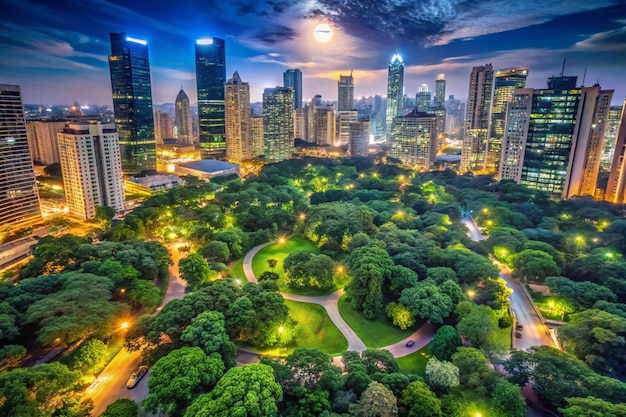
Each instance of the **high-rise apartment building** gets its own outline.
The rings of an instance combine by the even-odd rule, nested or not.
[[[515,67],[517,68],[502,69],[495,72],[489,135],[486,151],[484,174],[498,174],[499,170],[499,165],[501,158],[502,142],[504,135],[504,128],[506,112],[506,106],[510,99],[515,89],[524,88],[528,74],[528,69],[523,67]]]
[[[463,107],[460,100],[455,99],[454,95],[450,95],[448,100],[445,103],[446,116],[445,129],[446,134],[453,134],[457,133],[463,125],[464,114]]]
[[[320,104],[314,107],[313,128],[313,132],[314,142],[319,145],[334,145],[336,138],[336,121],[335,106],[332,104]]]
[[[626,204],[626,99],[625,101],[622,110],[614,154],[605,196],[606,201],[618,204]]]
[[[368,156],[370,128],[370,122],[367,120],[358,120],[350,122],[349,127],[349,136],[348,143],[349,145],[348,149],[351,157],[360,156]]]
[[[294,108],[293,99],[293,89],[286,87],[277,87],[264,89],[263,100],[264,155],[267,160],[274,161],[279,161],[289,158],[293,151],[294,131],[293,114]]]
[[[28,146],[25,120],[20,87],[15,85],[0,84],[0,226],[19,223],[37,218],[41,216],[39,201],[32,161]]]
[[[255,158],[260,156],[264,154],[264,136],[263,121],[263,117],[251,117],[250,122],[250,133],[251,143],[252,157]]]
[[[177,127],[177,142],[179,145],[188,146],[194,144],[194,140],[190,101],[187,95],[181,87],[175,101],[176,129]]]
[[[135,174],[146,170],[151,171],[156,169],[156,149],[151,86],[150,70],[147,41],[127,36],[123,33],[110,33],[111,54],[108,58],[110,71],[115,119],[119,140],[122,167],[124,174]]]
[[[428,112],[431,106],[431,94],[427,84],[421,84],[416,95],[415,102],[415,106],[418,112]]]
[[[302,140],[306,140],[307,136],[307,127],[306,108],[294,108],[294,137]]]
[[[386,113],[386,120],[385,127],[387,134],[387,138],[391,137],[392,125],[395,118],[403,115],[404,101],[403,103],[404,93],[404,64],[402,58],[399,54],[394,54],[388,68],[387,100]]]
[[[340,75],[340,78],[338,82],[338,111],[349,111],[354,109],[354,79],[351,71],[349,76]]]
[[[250,138],[250,119],[251,115],[250,104],[250,88],[248,83],[244,83],[238,73],[234,72],[233,77],[224,85],[225,105],[226,137],[226,157],[228,161],[236,163],[241,163],[242,161],[252,159],[252,144]]]
[[[283,74],[284,87],[289,87],[293,89],[294,93],[294,108],[296,109],[303,108],[302,91],[302,74],[301,70],[296,68],[297,69],[287,69]]]
[[[435,82],[435,93],[433,101],[433,106],[444,106],[445,102],[446,92],[446,82],[444,74],[439,74]]]
[[[65,121],[51,120],[27,120],[26,125],[29,148],[30,149],[33,161],[40,164],[47,165],[60,162],[59,158],[57,142],[57,134],[62,131],[65,125]]]
[[[428,170],[433,164],[436,156],[437,136],[438,138],[437,125],[437,115],[414,111],[405,116],[397,117],[394,121],[394,126],[389,145],[389,156],[399,159],[406,165],[416,169]]]
[[[606,172],[610,172],[613,161],[613,158],[616,147],[617,138],[620,125],[620,120],[623,108],[622,106],[613,106],[609,109],[609,113],[606,131],[601,161],[601,169]]]
[[[59,151],[67,206],[70,212],[84,219],[88,219],[96,216],[96,206],[109,206],[114,208],[116,212],[124,211],[124,187],[118,139],[118,135],[114,124],[105,124],[98,123],[69,123],[63,131],[58,134]]]
[[[154,115],[155,139],[157,144],[163,144],[165,139],[170,139],[174,138],[174,120],[170,114],[156,108]]]
[[[335,143],[339,144],[344,145],[349,143],[350,137],[351,123],[359,120],[359,115],[357,111],[354,110],[350,111],[338,111],[336,115],[336,131],[337,139]]]
[[[505,128],[498,177],[500,179],[511,179],[519,183],[521,179],[522,166],[526,147],[526,141],[529,131],[530,115],[532,111],[533,95],[533,89],[520,88],[515,90],[510,101],[506,104],[505,119]]]
[[[468,99],[466,108],[465,129],[465,135],[463,141],[460,168],[460,172],[473,171],[481,173],[485,171],[486,165],[486,156],[489,132],[490,112],[494,72],[491,64],[473,67],[470,77]]]
[[[198,97],[199,129],[199,142],[204,155],[218,155],[223,153],[226,147],[225,134],[225,118],[224,85],[226,79],[225,40],[214,37],[212,38],[201,38],[196,40],[195,48],[197,93]]]

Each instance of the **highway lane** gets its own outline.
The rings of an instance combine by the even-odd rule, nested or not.
[[[517,322],[523,326],[522,335],[522,339],[514,338],[513,347],[520,349],[527,349],[532,346],[538,346],[545,345],[554,347],[554,343],[547,333],[547,329],[543,322],[522,288],[518,280],[512,278],[510,271],[505,265],[498,264],[500,277],[506,281],[507,287],[514,291],[511,296],[511,305],[516,317]],[[486,240],[470,216],[465,216],[462,220],[463,224],[468,228],[468,233],[470,238],[475,241]]]

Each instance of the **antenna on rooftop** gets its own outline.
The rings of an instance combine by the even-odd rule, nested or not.
[[[583,77],[582,82],[582,84],[580,85],[584,86],[586,76],[587,68],[585,68]]]
[[[561,76],[564,76],[564,72],[566,61],[566,57],[564,57],[562,67]]]

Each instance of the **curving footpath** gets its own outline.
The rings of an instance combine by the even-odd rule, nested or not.
[[[327,295],[319,296],[304,296],[281,292],[281,294],[285,299],[300,302],[317,304],[323,307],[326,311],[334,325],[340,330],[348,342],[348,350],[361,352],[367,348],[362,341],[354,331],[345,321],[340,314],[338,308],[338,301],[344,292],[342,289]],[[436,330],[436,326],[429,322],[422,326],[414,333],[405,339],[394,344],[382,348],[390,351],[394,357],[400,357],[408,355],[417,351],[427,345],[433,337]],[[275,242],[271,241],[255,247],[246,254],[243,261],[243,270],[245,275],[249,282],[258,283],[252,269],[252,260],[257,253],[263,248]],[[406,342],[410,340],[416,341],[411,348],[406,347]]]

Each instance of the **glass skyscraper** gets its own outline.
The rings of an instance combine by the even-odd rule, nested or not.
[[[340,79],[338,82],[338,111],[349,111],[354,109],[354,79],[352,73],[348,76],[340,75]]]
[[[134,174],[144,171],[154,171],[156,167],[156,148],[152,101],[150,70],[147,41],[130,37],[123,33],[110,33],[111,54],[108,58],[110,69],[115,121],[118,133],[123,173],[128,174]]]
[[[445,102],[446,92],[446,82],[444,74],[439,74],[436,80],[435,85],[435,92],[433,101],[433,105],[436,107],[444,106]]]
[[[294,137],[293,106],[293,90],[288,87],[276,87],[264,89],[263,98],[263,118],[264,140],[264,155],[267,160],[278,161],[289,158],[293,150]]]
[[[430,108],[431,100],[431,94],[427,84],[421,84],[416,95],[415,102],[415,106],[418,112],[428,112]]]
[[[283,86],[292,88],[294,93],[294,109],[303,108],[302,93],[302,74],[301,70],[296,68],[297,69],[287,69],[283,74],[283,79],[284,81]]]
[[[403,111],[404,87],[403,83],[404,75],[404,65],[402,58],[399,54],[394,54],[388,68],[387,104],[386,113],[386,125],[387,139],[391,136],[393,120],[397,117],[403,115]]]
[[[201,148],[205,153],[223,153],[226,147],[225,130],[225,112],[224,85],[226,81],[225,50],[225,40],[217,38],[202,38],[196,40],[195,50],[196,62],[196,76],[198,100],[199,128],[199,139]]]

